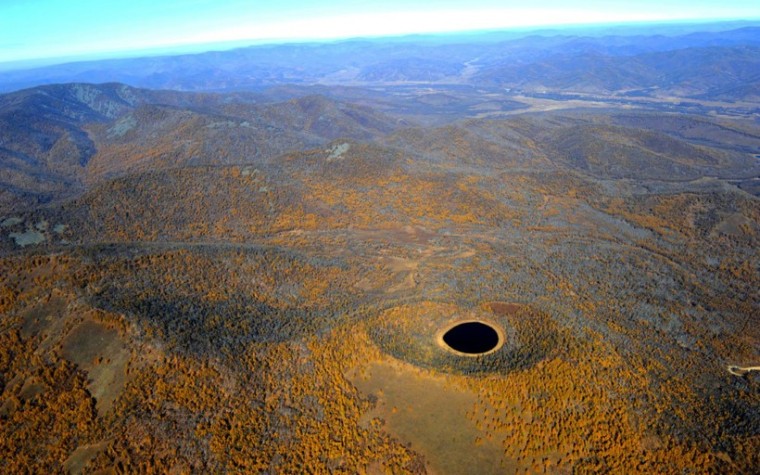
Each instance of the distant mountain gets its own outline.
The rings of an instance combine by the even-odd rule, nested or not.
[[[570,55],[561,54],[527,64],[502,66],[481,72],[477,77],[480,83],[536,90],[572,91],[596,93],[607,93],[619,91],[634,92],[641,95],[660,94],[684,97],[696,97],[709,98],[719,94],[732,99],[757,99],[760,95],[760,47],[752,46],[718,47],[689,48],[665,52],[644,53],[631,56],[611,56],[595,52]]]
[[[548,88],[577,92],[642,90],[657,87],[681,97],[717,95],[727,100],[756,97],[758,77],[752,73],[759,70],[760,27],[729,24],[721,30],[715,25],[693,26],[687,34],[682,28],[652,27],[649,35],[645,27],[613,28],[605,35],[603,31],[569,30],[515,33],[338,41],[330,43],[291,44],[256,46],[225,51],[169,56],[81,62],[3,73],[0,77],[0,91],[10,91],[42,84],[76,82],[119,82],[143,88],[202,91],[256,90],[285,84],[376,85],[427,83],[520,87],[530,90]]]

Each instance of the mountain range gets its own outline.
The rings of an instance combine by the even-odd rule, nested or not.
[[[608,31],[580,31],[572,35],[562,31],[529,32],[520,37],[515,34],[404,37],[393,40],[349,40],[333,42],[255,46],[207,53],[71,63],[28,70],[6,71],[0,77],[0,92],[54,82],[120,82],[141,88],[205,91],[257,90],[279,84],[371,85],[415,83],[489,85],[537,91],[542,90],[588,92],[625,91],[639,96],[664,95],[708,98],[716,95],[731,101],[758,97],[757,61],[760,44],[760,27],[727,24],[721,31],[687,32],[677,28],[661,29],[661,33],[645,35],[635,29]]]

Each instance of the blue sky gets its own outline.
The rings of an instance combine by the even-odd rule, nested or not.
[[[698,0],[665,1],[641,0],[634,1],[590,0],[566,1],[553,0],[517,1],[472,0],[466,1],[437,0],[169,0],[0,0],[0,63],[38,59],[72,57],[97,54],[107,55],[151,48],[241,40],[264,41],[329,39],[350,37],[503,28],[525,26],[677,20],[760,19],[760,0],[727,0],[722,2]]]

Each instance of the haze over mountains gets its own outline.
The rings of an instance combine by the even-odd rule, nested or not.
[[[87,62],[0,73],[0,179],[0,455],[0,472],[289,473],[751,473],[760,463],[760,379],[749,368],[760,363],[760,51],[760,26],[745,24],[677,25],[341,41],[332,43],[271,45],[200,54]],[[492,326],[499,342],[493,351],[466,356],[445,344],[442,331],[472,319]]]
[[[720,94],[734,100],[757,96],[758,49],[760,45],[760,27],[754,25],[714,32],[682,32],[682,28],[660,28],[661,34],[643,35],[640,29],[630,28],[636,35],[622,27],[613,35],[593,30],[570,35],[563,31],[547,31],[528,34],[497,34],[407,37],[390,40],[349,40],[330,43],[265,45],[210,53],[72,63],[29,70],[4,72],[0,80],[0,92],[55,82],[120,82],[137,87],[199,91],[226,91],[286,84],[379,85],[415,82],[520,88],[528,91],[559,90],[582,92],[624,91],[634,95],[671,95],[685,97],[703,97]]]

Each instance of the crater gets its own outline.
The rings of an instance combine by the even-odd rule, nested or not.
[[[503,332],[492,324],[477,320],[466,320],[457,322],[443,329],[438,335],[437,339],[439,344],[450,351],[462,356],[477,356],[489,354],[497,350],[503,345],[504,341]]]
[[[477,306],[463,306],[453,303],[430,301],[421,301],[384,309],[369,326],[368,333],[381,349],[395,358],[413,365],[448,372],[471,375],[493,373],[504,373],[531,368],[539,362],[551,357],[562,347],[566,345],[563,341],[567,336],[557,325],[551,315],[530,305],[501,302],[485,302]]]

